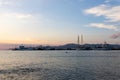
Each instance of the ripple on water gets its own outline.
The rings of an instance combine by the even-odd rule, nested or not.
[[[40,52],[36,52],[32,51],[34,52],[15,52],[9,53],[9,54],[4,52],[0,54],[1,55],[0,58],[1,64],[0,62],[0,67],[7,67],[4,69],[0,68],[0,80],[119,80],[120,78],[120,55],[118,51],[108,51],[110,52],[102,51],[94,51],[74,52],[74,51],[66,54],[64,51],[55,51],[49,52],[51,51]]]

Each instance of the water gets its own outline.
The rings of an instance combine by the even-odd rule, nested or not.
[[[68,52],[64,51],[0,51],[0,80],[120,80],[120,51],[66,51]]]

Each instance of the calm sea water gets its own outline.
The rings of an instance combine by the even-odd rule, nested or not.
[[[0,80],[120,80],[120,51],[0,51]]]

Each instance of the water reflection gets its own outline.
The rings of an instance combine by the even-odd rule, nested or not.
[[[69,51],[67,54],[66,51],[12,51],[1,51],[0,54],[0,80],[119,80],[120,78],[120,51]]]

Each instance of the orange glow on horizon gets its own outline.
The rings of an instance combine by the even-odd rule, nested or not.
[[[5,41],[0,41],[0,44],[30,44],[43,45],[61,45],[69,43],[74,43],[76,42],[66,41],[54,41],[40,40],[34,40],[36,41],[30,40],[3,40]]]

